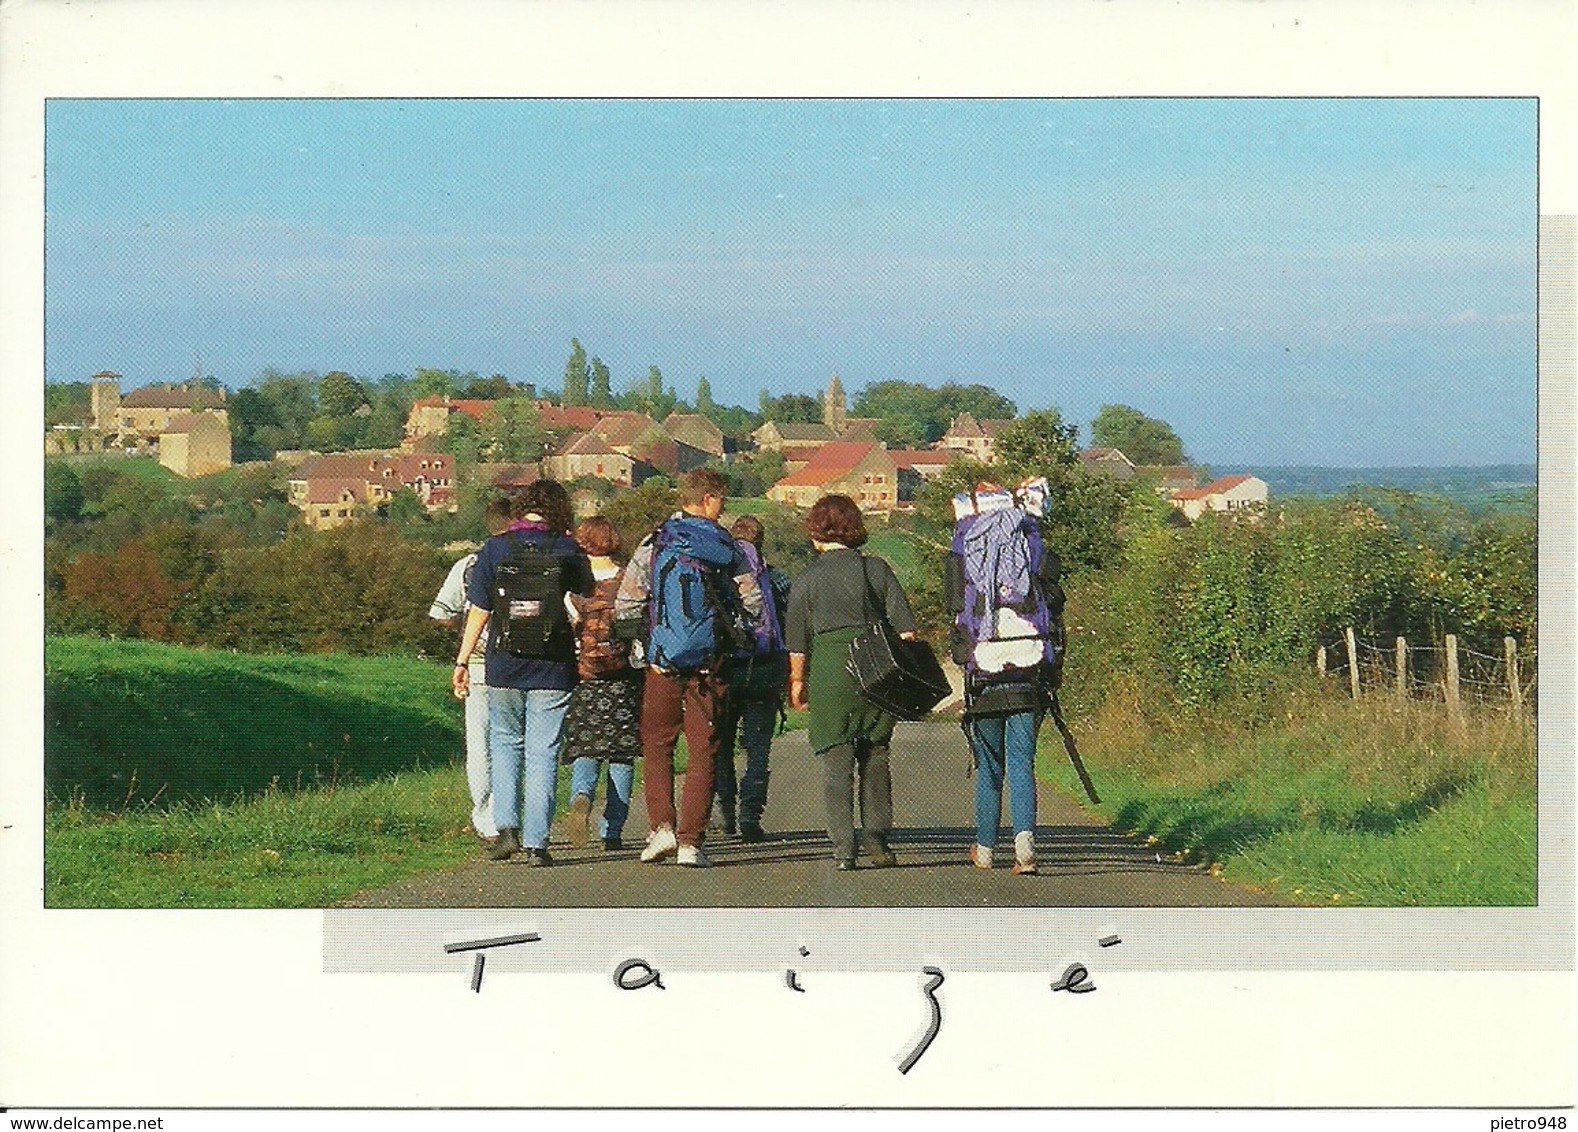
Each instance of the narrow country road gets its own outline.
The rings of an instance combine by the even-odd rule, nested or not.
[[[477,859],[460,867],[358,894],[339,906],[367,908],[588,907],[995,907],[1026,906],[1201,907],[1278,905],[1285,901],[1224,883],[1197,867],[1173,862],[1099,823],[1072,799],[1041,784],[1038,800],[1038,874],[1017,877],[1010,874],[1011,840],[1006,830],[991,872],[975,869],[967,856],[973,838],[974,780],[966,778],[967,746],[956,722],[899,724],[892,746],[895,828],[890,842],[899,859],[899,867],[882,870],[862,866],[852,873],[835,873],[823,825],[820,762],[810,753],[803,730],[776,737],[772,754],[769,802],[764,821],[768,842],[750,846],[712,832],[705,848],[713,867],[688,870],[672,863],[643,864],[636,858],[648,827],[638,784],[623,850],[605,853],[597,841],[578,851],[565,844],[561,814],[550,846],[556,865],[548,869],[527,867],[521,857],[502,863]]]

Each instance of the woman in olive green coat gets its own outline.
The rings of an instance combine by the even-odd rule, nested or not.
[[[914,638],[914,618],[899,582],[884,559],[859,554],[868,536],[858,506],[846,495],[828,495],[817,502],[806,517],[805,528],[819,554],[816,561],[793,584],[785,634],[790,653],[790,699],[794,707],[810,710],[809,736],[812,749],[823,761],[827,826],[837,870],[855,868],[854,781],[858,773],[861,803],[862,841],[872,867],[891,867],[897,861],[886,841],[893,824],[888,750],[895,717],[864,702],[846,665],[850,644],[880,612],[902,637]]]

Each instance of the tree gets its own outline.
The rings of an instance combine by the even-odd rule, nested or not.
[[[598,357],[593,357],[590,364],[591,370],[591,384],[590,401],[593,406],[600,408],[612,408],[613,398],[610,386],[610,374],[607,366]]]
[[[578,339],[572,338],[572,351],[565,368],[563,391],[563,404],[567,407],[582,406],[586,404],[588,399],[589,375],[586,352]]]
[[[331,371],[323,377],[319,390],[319,404],[322,415],[330,417],[348,417],[362,406],[370,402],[366,391],[359,382],[343,371]]]
[[[710,416],[715,407],[710,384],[703,374],[698,381],[696,400],[696,411],[703,415]]]
[[[665,477],[653,476],[632,490],[621,493],[607,505],[603,513],[619,530],[626,552],[633,553],[635,546],[678,508],[678,493]]]
[[[455,455],[458,464],[467,467],[474,466],[478,460],[483,446],[483,438],[480,427],[468,414],[457,412],[451,414],[444,433],[436,440],[439,449]]]
[[[965,386],[949,383],[937,389],[913,382],[885,381],[868,386],[856,397],[854,415],[878,418],[877,435],[891,445],[912,447],[929,445],[942,437],[958,413],[969,412],[978,419],[1012,419],[1018,411],[1014,403],[988,387],[977,384]]]
[[[819,423],[823,414],[821,402],[817,398],[801,393],[784,394],[776,398],[769,398],[764,390],[762,397],[762,414],[764,419],[782,423]]]
[[[55,383],[45,383],[45,424],[51,425],[87,419],[91,411],[91,392],[88,382],[72,382],[63,384]]]
[[[1123,405],[1104,405],[1092,423],[1092,441],[1095,446],[1119,449],[1136,465],[1174,465],[1183,463],[1185,459],[1180,438],[1166,422],[1150,417],[1131,407]]]
[[[411,395],[415,399],[454,397],[457,387],[454,373],[450,371],[421,367],[417,367],[410,389]]]
[[[536,460],[543,455],[543,437],[538,410],[534,402],[518,397],[512,397],[495,403],[481,432],[481,449],[493,460],[520,462]]]
[[[46,460],[44,466],[44,507],[46,520],[52,523],[77,519],[80,515],[85,498],[81,481],[70,466],[58,460]]]
[[[465,399],[488,400],[498,400],[508,398],[515,395],[516,391],[502,374],[493,374],[488,379],[474,378],[466,383],[460,391],[460,396]]]

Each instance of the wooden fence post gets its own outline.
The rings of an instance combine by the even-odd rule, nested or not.
[[[1327,651],[1325,646],[1322,645],[1317,648],[1316,663],[1318,675],[1323,682],[1327,674]]]
[[[1459,667],[1457,649],[1457,638],[1453,633],[1445,636],[1446,663],[1445,694],[1449,712],[1455,719],[1461,712],[1459,677]]]
[[[1518,667],[1516,638],[1509,635],[1504,640],[1506,658],[1508,682],[1514,716],[1522,715],[1522,690]]]
[[[1399,635],[1396,639],[1396,690],[1397,698],[1401,701],[1406,699],[1408,690],[1407,673],[1407,646],[1406,639]]]
[[[1360,699],[1360,683],[1355,635],[1354,629],[1350,626],[1345,631],[1345,637],[1348,662],[1350,689],[1354,700]]]

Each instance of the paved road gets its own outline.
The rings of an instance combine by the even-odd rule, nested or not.
[[[967,747],[956,723],[899,724],[892,751],[895,826],[890,842],[899,859],[898,868],[834,872],[822,814],[820,763],[809,751],[804,731],[778,736],[773,749],[766,843],[749,845],[713,834],[705,847],[713,866],[702,870],[638,862],[638,852],[648,826],[638,784],[623,851],[605,853],[598,843],[578,851],[564,843],[561,815],[550,846],[556,865],[547,869],[526,867],[520,857],[508,862],[477,861],[360,894],[342,903],[346,907],[577,907],[1106,906],[1129,907],[1258,906],[1284,903],[1276,898],[1229,885],[1197,868],[1162,859],[1137,841],[1112,831],[1070,798],[1042,784],[1038,798],[1038,875],[1012,877],[1006,829],[993,871],[976,870],[967,857],[973,839],[974,781],[965,777]]]

